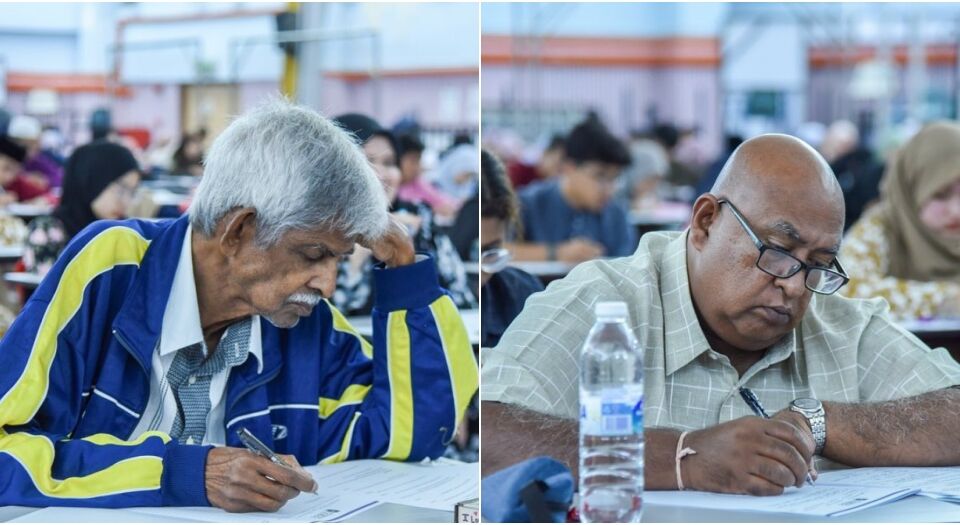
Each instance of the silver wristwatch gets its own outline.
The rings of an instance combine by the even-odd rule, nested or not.
[[[801,414],[808,420],[815,442],[815,455],[821,455],[826,442],[826,431],[825,412],[822,403],[818,400],[811,398],[799,398],[790,402],[790,410]]]

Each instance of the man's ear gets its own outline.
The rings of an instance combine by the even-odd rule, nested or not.
[[[219,245],[221,252],[228,258],[236,255],[242,247],[253,243],[256,233],[256,209],[248,207],[234,210],[227,215],[223,229],[220,236]]]
[[[716,196],[708,193],[702,195],[695,201],[692,212],[689,237],[694,248],[701,252],[707,242],[712,228],[717,219],[720,209],[720,205]]]

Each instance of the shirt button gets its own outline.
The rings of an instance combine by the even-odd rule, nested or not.
[[[186,444],[190,445],[194,444],[194,441],[192,436],[190,437],[188,437],[188,439],[186,442]]]
[[[194,384],[196,380],[196,376],[195,375],[191,375],[188,380],[188,384],[192,385]]]

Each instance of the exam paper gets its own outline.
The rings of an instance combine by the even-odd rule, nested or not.
[[[828,517],[839,516],[897,500],[917,493],[917,490],[889,488],[824,485],[818,480],[816,486],[792,487],[788,488],[779,496],[759,496],[722,494],[694,491],[651,491],[643,493],[644,502],[660,505],[732,510],[789,513]]]
[[[918,489],[920,495],[932,497],[947,501],[960,499],[960,467],[868,467],[824,472],[820,473],[817,483],[828,483],[832,485],[843,485]]]
[[[407,463],[378,460],[358,460],[329,465],[320,465],[307,468],[317,482],[321,493],[348,494],[362,494],[377,501],[394,503],[453,512],[456,503],[479,497],[479,467],[477,463],[435,462],[427,464]]]
[[[183,519],[206,522],[269,523],[286,522],[336,522],[373,507],[380,503],[363,495],[331,495],[322,492],[318,495],[303,493],[289,501],[278,512],[229,513],[216,507],[140,507],[127,509],[128,511],[175,520]]]

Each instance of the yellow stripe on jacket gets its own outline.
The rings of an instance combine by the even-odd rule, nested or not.
[[[461,316],[449,296],[443,296],[430,305],[440,337],[448,369],[455,402],[455,425],[458,424],[478,387],[479,377],[478,367],[473,355],[473,350]]]
[[[80,308],[84,292],[94,278],[118,265],[130,264],[139,265],[150,242],[128,227],[112,227],[95,236],[67,265],[60,278],[56,290],[45,311],[24,370],[13,386],[0,400],[0,426],[26,424],[33,418],[46,396],[49,379],[49,372],[57,350],[57,340],[61,332]]]

